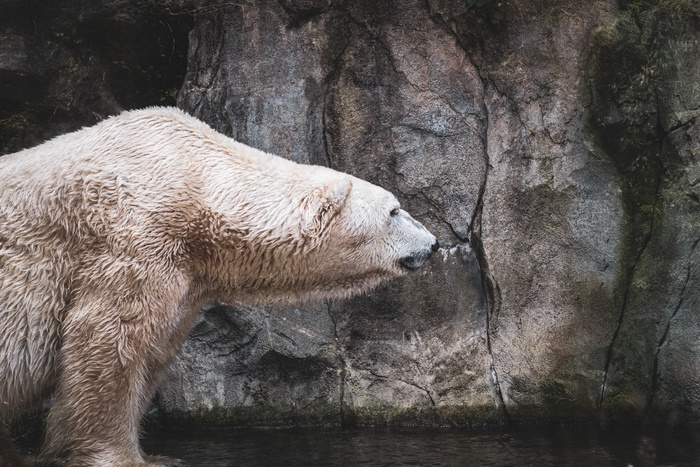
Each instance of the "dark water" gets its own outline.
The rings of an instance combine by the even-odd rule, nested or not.
[[[270,430],[171,431],[151,429],[142,440],[142,446],[147,454],[160,454],[183,459],[189,466],[322,466],[326,467],[355,466],[588,466],[596,467],[615,466],[627,467],[666,466],[700,466],[700,427],[659,430],[641,430],[625,428],[559,427],[531,427],[511,429],[472,430],[446,429],[372,429],[330,430],[304,429]],[[27,454],[36,454],[38,441],[26,441],[20,447]]]
[[[141,442],[147,453],[168,455],[182,459],[192,466],[467,466],[685,466],[700,465],[700,429],[649,430],[601,429],[584,427],[544,428],[540,427],[478,431],[413,429],[299,430],[259,430],[175,433],[163,431],[151,431]]]

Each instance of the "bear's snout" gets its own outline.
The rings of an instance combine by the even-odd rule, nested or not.
[[[433,244],[428,249],[418,252],[402,258],[399,261],[400,265],[405,269],[413,271],[421,267],[432,255],[435,252],[439,249],[439,243],[436,239]]]
[[[404,255],[399,258],[399,264],[402,269],[412,271],[421,267],[439,248],[439,243],[434,235],[429,232],[421,223],[412,218],[410,214],[401,209],[399,217],[401,228],[401,236],[407,248],[404,251]]]

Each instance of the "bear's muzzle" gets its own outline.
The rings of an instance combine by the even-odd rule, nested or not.
[[[431,245],[429,249],[415,253],[409,256],[404,257],[399,260],[400,265],[405,269],[412,271],[416,270],[422,266],[432,255],[435,252],[439,249],[439,243],[436,239],[435,242]]]

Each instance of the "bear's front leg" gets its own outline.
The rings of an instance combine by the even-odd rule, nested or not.
[[[60,371],[53,405],[50,409],[41,460],[48,462],[62,462],[70,466],[177,465],[175,461],[160,458],[154,463],[143,458],[139,447],[139,434],[140,422],[154,394],[160,376],[169,363],[182,337],[173,335],[174,329],[171,321],[161,314],[152,311],[147,314],[129,314],[121,312],[110,315],[100,314],[91,306],[70,314],[64,323],[63,345],[60,351]]]

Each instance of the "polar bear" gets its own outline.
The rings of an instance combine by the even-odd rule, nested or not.
[[[161,465],[167,462],[145,456],[139,446],[139,424],[163,373],[183,343],[202,304],[209,301],[248,304],[348,296],[370,290],[382,282],[420,267],[438,247],[436,238],[406,212],[389,192],[365,181],[324,167],[303,165],[244,146],[175,108],[152,108],[126,113],[0,159],[0,422],[52,398],[40,460],[67,465]]]

